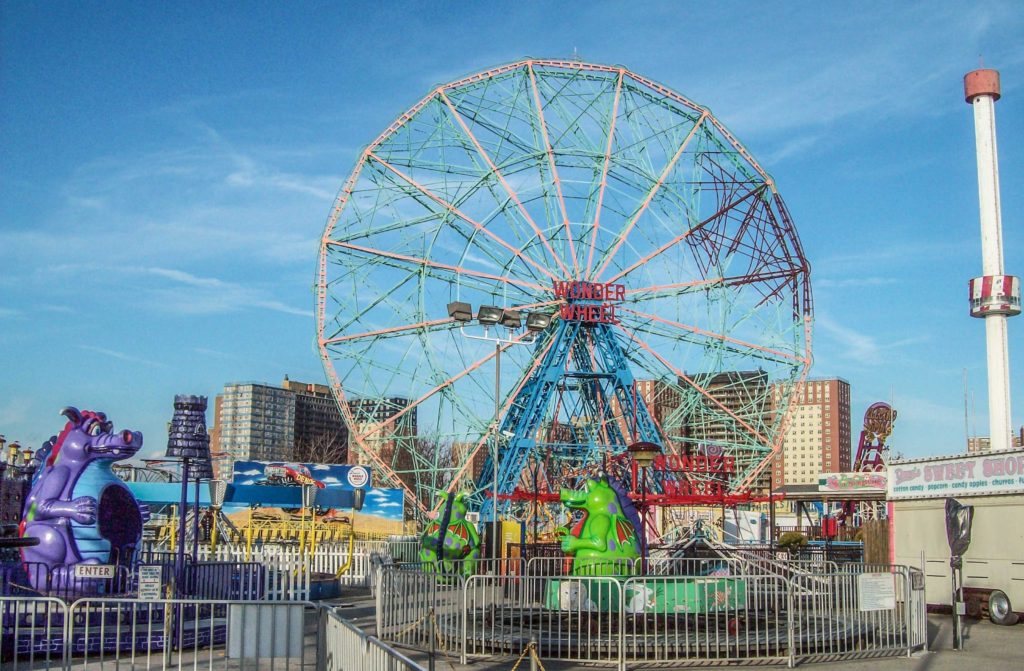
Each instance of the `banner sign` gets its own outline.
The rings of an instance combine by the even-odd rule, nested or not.
[[[237,486],[241,485],[270,486],[293,486],[312,485],[320,489],[331,488],[353,489],[360,488],[367,489],[371,487],[371,473],[369,467],[358,465],[328,464],[311,464],[288,462],[234,461],[233,470],[233,484]]]
[[[1024,450],[1008,450],[978,455],[959,457],[943,457],[891,463],[888,468],[888,481],[887,498],[891,500],[1010,494],[1024,492]]]
[[[885,472],[846,472],[844,473],[823,473],[819,475],[818,490],[824,492],[881,492],[886,490],[887,479]]]

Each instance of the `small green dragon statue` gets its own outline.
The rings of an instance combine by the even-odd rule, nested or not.
[[[609,483],[607,476],[588,480],[583,490],[561,489],[560,499],[567,507],[582,510],[583,518],[574,525],[562,542],[562,550],[573,557],[572,575],[623,575],[632,573],[636,559],[640,556],[636,526],[623,506],[635,515],[635,510],[628,498],[623,502],[621,496]]]
[[[440,496],[442,503],[438,517],[427,526],[420,540],[421,547],[419,555],[428,570],[446,574],[460,574],[467,577],[475,573],[476,561],[479,556],[480,538],[474,526],[465,519],[468,509],[466,502],[467,495],[464,491],[454,495],[443,491]]]

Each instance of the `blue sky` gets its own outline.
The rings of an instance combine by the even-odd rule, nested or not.
[[[1024,178],[1024,9],[1017,2],[715,3],[102,3],[0,3],[0,433],[34,447],[60,429],[62,405],[106,411],[118,426],[144,431],[147,451],[163,451],[174,393],[216,395],[227,381],[325,380],[314,346],[313,289],[318,240],[334,197],[363,146],[434,85],[527,55],[623,65],[709,107],[777,180],[812,264],[816,315],[814,377],[842,376],[852,383],[854,427],[870,402],[892,399],[900,413],[892,444],[909,457],[961,451],[964,433],[963,369],[973,396],[972,433],[987,434],[984,326],[967,315],[967,282],[981,267],[972,115],[962,96],[962,75],[980,64],[1001,70],[1004,98],[997,105],[1006,268],[1024,276],[1024,199],[1019,188]],[[1009,322],[1015,425],[1024,424],[1024,318]]]

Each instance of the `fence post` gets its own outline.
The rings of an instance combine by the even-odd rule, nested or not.
[[[471,576],[464,578],[460,576],[459,585],[460,583],[462,594],[462,605],[461,618],[462,622],[461,633],[461,637],[460,664],[467,665],[468,631],[468,621],[469,617],[468,602],[468,598],[469,586],[472,582],[475,576]]]
[[[626,671],[625,620],[625,590],[624,583],[620,580],[616,578],[615,583],[618,589],[618,627],[619,671]],[[628,582],[629,578],[625,580]]]
[[[436,651],[435,646],[435,629],[436,625],[434,617],[434,609],[432,605],[428,611],[428,636],[429,640],[428,651],[428,667],[429,671],[435,671],[435,655]]]
[[[793,668],[795,665],[795,637],[794,633],[796,624],[795,620],[794,603],[793,597],[795,589],[791,579],[785,579],[784,582],[786,586],[787,618],[787,633],[789,657],[788,664],[788,668]]]
[[[375,600],[376,631],[378,636],[383,636],[383,610],[384,604],[382,595],[384,590],[384,567],[371,564],[371,571],[373,574],[373,587]]]

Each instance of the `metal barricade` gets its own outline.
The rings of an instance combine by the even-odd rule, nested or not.
[[[625,665],[683,665],[750,661],[766,663],[783,663],[789,660],[790,626],[786,609],[787,583],[781,577],[769,575],[744,576],[738,575],[697,577],[649,576],[630,578],[623,583],[623,652]]]
[[[908,654],[925,645],[927,625],[921,576],[909,567],[853,565],[820,574],[800,561],[783,567],[762,565],[756,575],[741,574],[747,562],[663,558],[649,562],[650,573],[642,576],[568,576],[562,558],[536,557],[524,562],[482,564],[489,574],[463,578],[423,571],[419,565],[380,568],[381,589],[377,593],[379,636],[397,644],[426,650],[435,645],[466,663],[468,657],[517,657],[533,644],[541,659],[555,658],[571,662],[614,664],[620,668],[649,666],[748,663],[778,664]]]
[[[68,621],[68,605],[58,598],[42,597],[0,596],[0,667],[6,670],[15,671],[22,669],[64,669],[66,655],[65,638],[65,627]]]
[[[180,599],[149,602],[125,599],[89,599],[78,600],[70,607],[65,640],[66,652],[70,665],[88,667],[94,664],[162,669],[189,667],[210,669],[262,668],[262,664],[272,664],[273,668],[300,671],[316,669],[318,655],[317,606],[308,602],[213,601]]]
[[[373,636],[369,636],[328,608],[322,608],[321,613],[321,639],[324,643],[317,671],[427,671],[423,667]]]
[[[619,659],[622,647],[621,622],[622,584],[616,578],[580,577],[492,576],[472,576],[465,583],[463,610],[464,615],[461,639],[465,644],[462,661],[471,655],[519,657],[534,642],[539,656],[579,662],[605,662]]]
[[[812,591],[790,589],[790,606],[793,621],[792,654],[794,661],[822,661],[901,653],[910,654],[918,644],[919,636],[913,632],[914,607],[909,572],[905,566],[886,566],[883,571],[849,570],[815,576],[826,582]]]
[[[246,600],[261,600],[264,595],[265,567],[261,564],[253,562],[207,562],[198,564],[186,564],[183,568],[183,579],[180,594],[188,597],[202,599]]]
[[[461,628],[462,602],[465,585],[463,576],[428,572],[399,570],[391,567],[379,569],[375,593],[376,599],[376,632],[380,638],[396,644],[425,650],[432,645],[438,645],[447,651],[458,650]]]

